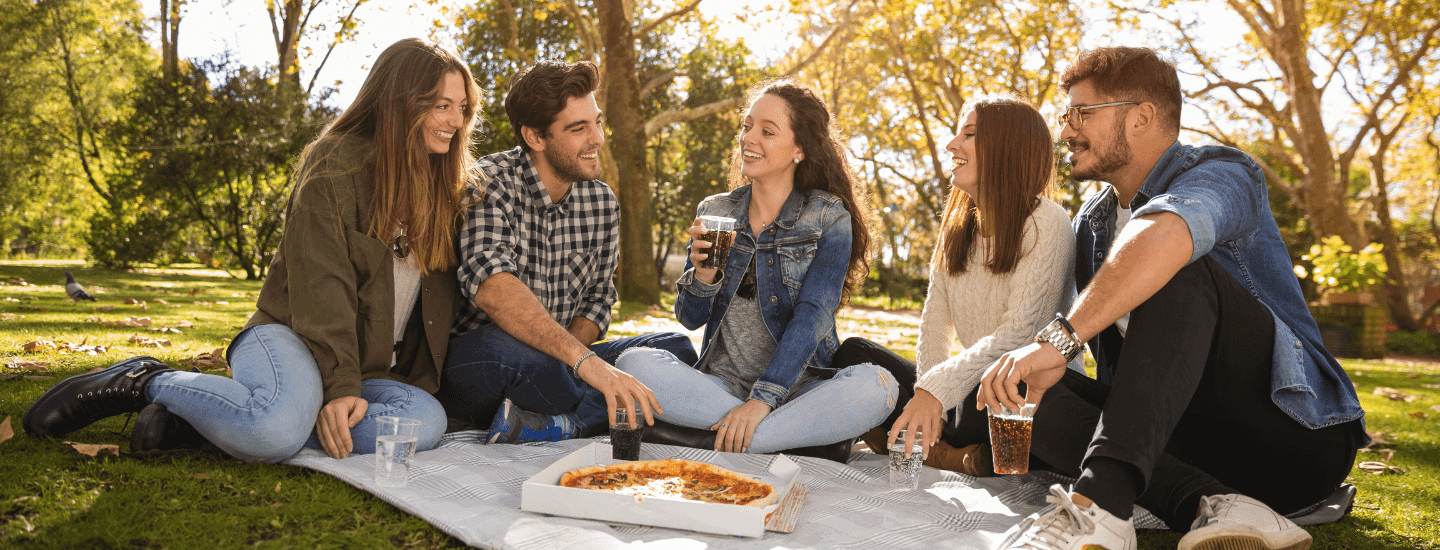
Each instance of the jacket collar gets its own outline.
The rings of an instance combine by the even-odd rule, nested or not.
[[[1176,176],[1188,169],[1190,164],[1186,158],[1191,147],[1183,145],[1177,141],[1170,145],[1155,165],[1128,206],[1133,209],[1146,203],[1153,197],[1166,191]]]
[[[787,231],[792,230],[796,227],[802,211],[807,193],[793,188],[773,223]],[[733,214],[738,227],[750,228],[748,208],[752,189],[752,185],[746,185],[732,191],[730,195],[735,202]]]

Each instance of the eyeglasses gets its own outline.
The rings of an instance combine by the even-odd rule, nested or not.
[[[1063,129],[1067,123],[1075,130],[1080,130],[1083,126],[1084,122],[1083,113],[1102,108],[1115,106],[1139,104],[1141,102],[1133,101],[1121,101],[1115,102],[1085,106],[1071,107],[1058,117],[1058,124]]]

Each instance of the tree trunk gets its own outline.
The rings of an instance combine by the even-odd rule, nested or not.
[[[1400,253],[1400,247],[1389,212],[1390,208],[1384,170],[1384,155],[1389,139],[1384,139],[1381,147],[1370,157],[1372,186],[1375,194],[1374,198],[1383,255],[1387,266],[1387,278],[1384,285],[1386,302],[1391,318],[1400,329],[1408,331],[1419,331],[1424,328],[1420,320],[1412,311],[1409,302],[1409,288],[1403,267],[1404,259]]]
[[[654,216],[648,176],[645,121],[640,104],[640,91],[633,25],[623,0],[597,0],[596,5],[605,61],[603,70],[604,108],[611,137],[610,149],[619,173],[616,188],[621,207],[621,253],[619,289],[620,299],[645,305],[658,305],[660,301],[659,275],[656,269],[651,222]]]

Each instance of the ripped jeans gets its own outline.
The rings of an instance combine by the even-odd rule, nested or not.
[[[830,379],[811,383],[799,389],[762,420],[754,432],[749,449],[749,453],[765,453],[800,447],[831,444],[844,440],[852,440],[885,420],[895,406],[899,387],[892,374],[873,364],[865,363],[841,369]],[[614,366],[635,377],[653,391],[665,413],[656,417],[672,424],[708,430],[743,401],[731,395],[718,377],[702,373],[675,358],[669,352],[648,348],[633,348],[620,355]]]

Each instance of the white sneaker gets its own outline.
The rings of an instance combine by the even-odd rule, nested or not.
[[[1010,534],[998,547],[1003,550],[1135,550],[1138,544],[1132,521],[1117,518],[1101,508],[1082,495],[1066,492],[1061,485],[1051,485],[1051,495],[1046,498],[1052,505],[1028,517],[1010,530]]]
[[[1179,541],[1177,550],[1305,550],[1309,548],[1312,538],[1308,532],[1255,499],[1240,494],[1228,494],[1203,497],[1200,503],[1200,514],[1191,526],[1191,530]]]

